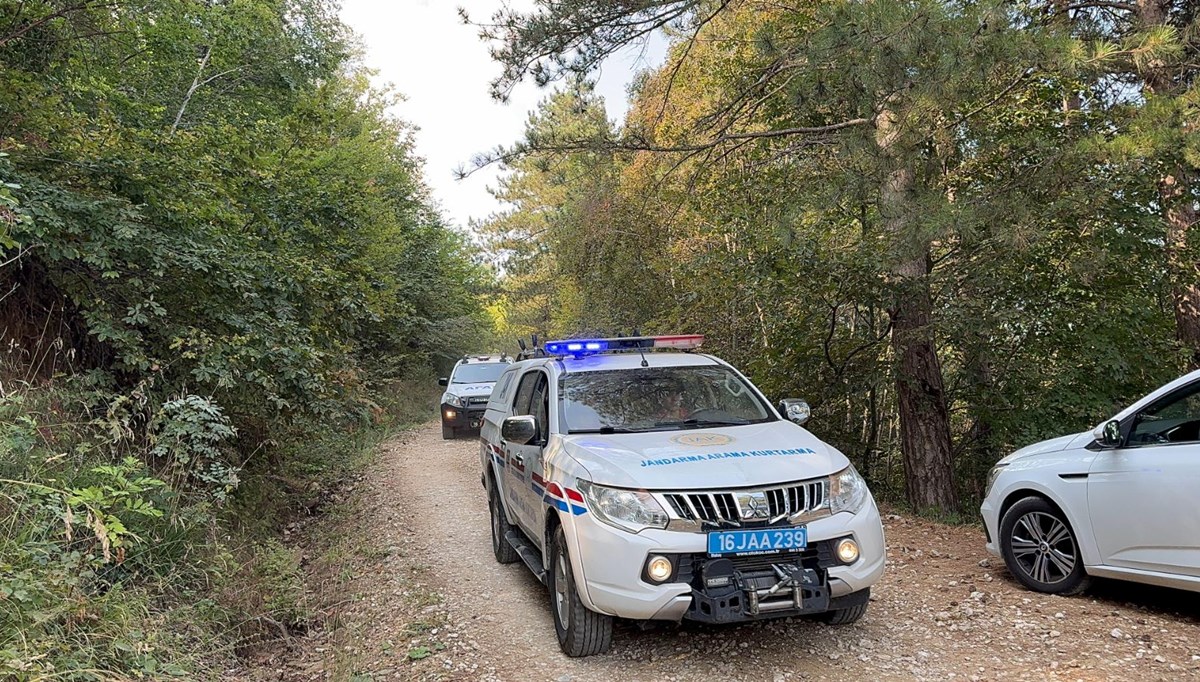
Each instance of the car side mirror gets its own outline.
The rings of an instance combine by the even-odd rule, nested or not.
[[[1118,448],[1122,443],[1122,439],[1121,426],[1119,420],[1110,420],[1099,427],[1094,435],[1098,443],[1105,448]]]
[[[501,436],[503,440],[519,445],[526,445],[536,438],[539,430],[537,420],[534,416],[528,415],[506,417],[501,424]]]
[[[801,399],[782,399],[779,404],[779,411],[784,414],[785,418],[799,425],[806,424],[811,415],[811,409],[807,402]]]
[[[438,379],[438,385],[443,387],[448,386],[448,378],[444,377]]]

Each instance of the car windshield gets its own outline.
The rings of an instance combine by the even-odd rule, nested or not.
[[[560,380],[560,398],[568,433],[605,433],[659,431],[749,424],[773,420],[774,416],[745,380],[724,366],[649,367],[635,370],[593,371],[564,374]]]
[[[510,366],[506,363],[473,363],[459,365],[453,373],[451,383],[456,384],[491,383],[497,381],[501,374]]]

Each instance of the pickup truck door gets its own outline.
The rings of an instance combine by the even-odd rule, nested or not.
[[[540,534],[537,521],[540,517],[542,504],[540,495],[535,498],[533,480],[531,474],[535,461],[540,472],[542,446],[537,438],[527,444],[521,444],[500,440],[505,460],[505,502],[518,524],[535,542]],[[533,369],[522,376],[515,395],[511,415],[518,416],[534,414],[545,392],[546,376],[541,370]]]

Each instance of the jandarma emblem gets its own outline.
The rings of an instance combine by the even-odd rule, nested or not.
[[[725,445],[731,443],[734,439],[728,436],[721,434],[688,433],[672,437],[671,441],[681,445],[701,447]]]

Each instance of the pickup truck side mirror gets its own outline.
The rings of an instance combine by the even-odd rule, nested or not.
[[[779,404],[779,411],[789,420],[799,425],[805,424],[809,419],[811,415],[811,409],[807,402],[801,399],[782,399]]]
[[[1111,420],[1098,427],[1093,433],[1095,439],[1102,447],[1109,448],[1116,448],[1121,446],[1123,439],[1119,420]]]
[[[448,386],[448,378],[444,377],[442,377],[438,379],[438,385],[443,387]]]
[[[539,430],[536,417],[529,415],[506,417],[501,424],[501,438],[517,445],[526,445],[536,438]]]

